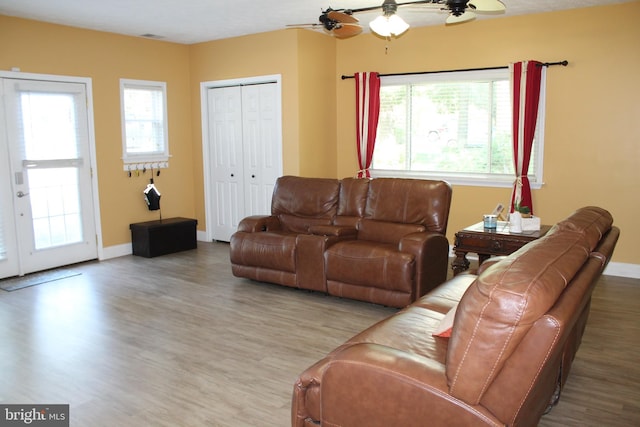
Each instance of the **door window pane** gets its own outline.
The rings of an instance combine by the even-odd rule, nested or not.
[[[82,242],[82,228],[78,184],[78,168],[46,168],[44,169],[32,169],[28,170],[29,186],[29,195],[31,199],[35,249],[44,249],[50,247]]]
[[[29,160],[73,159],[79,157],[78,146],[76,115],[74,95],[68,94],[29,92],[22,92],[20,98],[22,126],[24,141],[25,158]]]

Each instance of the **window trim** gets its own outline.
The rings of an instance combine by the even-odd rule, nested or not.
[[[515,175],[505,174],[467,173],[438,172],[440,173],[404,170],[374,169],[370,168],[371,177],[394,177],[424,179],[445,180],[454,185],[511,188],[515,180]],[[381,86],[387,86],[426,82],[453,81],[464,81],[497,78],[509,77],[509,68],[503,69],[456,71],[437,73],[401,75],[393,76],[381,76]],[[544,184],[543,176],[544,136],[546,105],[546,67],[543,67],[538,114],[537,140],[533,148],[536,152],[534,157],[536,162],[535,169],[538,172],[534,175],[528,175],[530,182],[531,189],[540,189]]]
[[[167,82],[130,79],[120,79],[121,121],[122,143],[122,159],[125,164],[142,163],[150,163],[167,162],[171,156],[169,155],[168,125]],[[162,92],[163,110],[163,122],[164,150],[162,153],[158,152],[149,152],[136,154],[127,152],[126,120],[125,111],[125,102],[124,91],[129,88],[133,88],[153,90],[159,90]]]

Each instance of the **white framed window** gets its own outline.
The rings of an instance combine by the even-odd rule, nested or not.
[[[161,162],[167,162],[169,158],[166,91],[166,82],[161,82],[121,79],[120,83],[123,144],[123,162],[128,163]]]
[[[380,104],[380,114],[371,172],[373,176],[387,176],[444,179],[453,184],[507,187],[512,186],[515,178],[512,142],[512,120],[509,69],[450,72],[381,77]],[[532,189],[542,186],[543,132],[545,94],[544,70],[540,98],[537,127],[528,174]]]

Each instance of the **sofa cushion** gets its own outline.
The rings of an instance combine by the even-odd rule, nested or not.
[[[568,283],[588,258],[590,250],[583,236],[579,233],[559,231],[530,243],[482,273],[465,293],[458,307],[453,333],[449,344],[446,373],[452,395],[470,404],[477,404],[491,382],[534,323],[551,308]]]
[[[423,225],[427,230],[445,234],[448,220],[451,197],[451,187],[447,182],[415,179],[377,178],[370,181],[366,210],[366,217],[377,220],[390,222]]]
[[[340,184],[338,210],[337,214],[343,216],[364,217],[370,179],[345,178],[340,181]]]
[[[330,223],[331,219],[336,215],[339,191],[339,181],[334,179],[314,178],[306,178],[291,176],[283,176],[278,179],[275,186],[272,199],[272,214],[284,221],[283,229],[293,231],[306,233],[312,218],[320,218],[325,220],[321,223]],[[302,222],[294,221],[291,217],[302,217]]]
[[[448,280],[417,300],[414,305],[419,306],[445,314],[452,308],[458,304],[464,294],[478,276],[468,273],[463,274],[459,274]]]
[[[363,219],[358,226],[358,239],[395,245],[397,251],[397,246],[402,238],[407,235],[416,232],[425,232],[425,227],[421,225],[409,224],[403,224],[367,219]]]
[[[324,253],[327,279],[351,284],[409,293],[411,292],[415,267],[414,255],[397,251],[397,245],[375,244],[360,240],[350,240],[337,243],[330,247]]]
[[[593,250],[601,239],[604,234],[610,230],[613,223],[613,219],[610,213],[602,208],[590,206],[576,210],[571,216],[555,225],[549,233],[554,233],[558,231],[574,231],[580,233],[586,238],[591,250]]]
[[[342,347],[360,343],[373,343],[404,351],[430,359],[444,367],[448,341],[436,338],[432,334],[442,320],[442,314],[425,308],[409,305],[397,313],[371,326],[348,340]],[[339,351],[339,348],[333,351]]]

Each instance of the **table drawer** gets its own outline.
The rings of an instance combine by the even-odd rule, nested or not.
[[[502,235],[498,238],[488,234],[489,235],[456,235],[456,243],[455,248],[462,251],[493,255],[508,255],[519,249],[530,241],[535,240],[535,238],[527,239],[520,237],[516,239],[512,239],[506,236]]]

